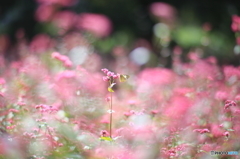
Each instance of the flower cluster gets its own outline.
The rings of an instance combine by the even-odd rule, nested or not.
[[[110,80],[115,79],[119,78],[120,74],[115,74],[115,73],[108,70],[109,69],[103,68],[105,69],[101,69],[102,72],[106,74],[106,76],[103,76],[103,81],[112,81]]]
[[[225,103],[224,110],[225,110],[231,107],[232,106],[237,106],[236,102],[231,100],[226,100]]]

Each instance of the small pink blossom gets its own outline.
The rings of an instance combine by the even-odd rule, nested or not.
[[[20,110],[14,109],[9,109],[9,112],[18,113],[19,111]]]
[[[237,105],[235,101],[230,100],[226,100],[225,102],[224,109],[225,110],[232,106],[236,106]]]
[[[223,135],[227,137],[229,137],[230,134],[227,130],[226,133],[225,131]]]
[[[103,81],[105,81],[105,82],[110,80],[111,79],[107,76],[103,76],[102,79],[103,77]]]
[[[109,135],[108,131],[104,130],[102,130],[101,133],[101,137],[105,137],[109,136]]]
[[[111,101],[111,98],[110,97],[106,97],[105,99],[107,102]]]
[[[210,132],[209,129],[196,129],[192,130],[195,132],[199,132],[201,134],[205,133],[209,133]]]

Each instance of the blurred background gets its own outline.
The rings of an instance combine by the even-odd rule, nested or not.
[[[231,27],[233,15],[240,15],[240,0],[220,0],[216,1],[202,0],[183,0],[179,1],[171,0],[160,1],[148,0],[45,0],[9,0],[0,2],[0,55],[8,61],[14,61],[19,60],[29,54],[40,54],[50,50],[53,51],[58,51],[71,57],[71,52],[82,52],[78,58],[84,60],[85,52],[93,52],[105,59],[105,62],[113,61],[123,56],[128,58],[134,63],[142,67],[153,67],[158,66],[171,68],[172,60],[172,53],[181,54],[181,58],[186,61],[189,52],[195,52],[202,58],[213,56],[217,58],[220,65],[230,64],[235,65],[239,65],[240,61],[240,47],[236,39],[238,33],[232,31]],[[75,64],[82,64],[81,60],[77,60]]]

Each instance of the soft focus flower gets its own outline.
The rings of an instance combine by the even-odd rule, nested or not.
[[[235,101],[230,100],[226,100],[225,102],[224,109],[225,110],[232,106],[236,106],[237,105]]]
[[[195,129],[192,131],[197,132],[201,133],[199,134],[209,133],[210,132],[209,129]]]
[[[99,37],[105,37],[109,35],[112,29],[112,25],[110,21],[105,15],[89,13],[83,13],[81,14],[80,14],[78,19],[78,25],[77,23],[78,28],[83,29],[92,33],[96,36]]]
[[[229,137],[230,134],[228,134],[230,133],[226,131],[226,133],[225,131],[223,135],[227,137]]]
[[[61,54],[57,52],[53,52],[52,54],[52,58],[56,59],[62,62],[63,63],[65,67],[71,67],[72,65],[72,63],[68,57],[64,55],[61,55]]]
[[[232,18],[232,26],[231,24],[232,31],[236,32],[239,31],[240,31],[240,17],[236,15],[233,15]]]
[[[73,6],[71,5],[75,4],[76,0],[37,0],[38,3],[43,4],[55,4],[56,6],[56,4],[64,6],[68,7],[66,6]]]
[[[54,46],[54,41],[47,35],[43,34],[39,34],[35,36],[30,44],[30,51],[32,52],[41,53]]]
[[[36,11],[35,16],[37,21],[43,22],[47,22],[51,20],[54,13],[54,9],[55,9],[53,5],[45,5],[43,4],[39,6]]]
[[[152,3],[150,7],[150,10],[152,14],[158,17],[170,20],[173,21],[171,20],[175,20],[176,9],[172,6],[169,4],[162,2],[154,2],[156,3]]]
[[[56,13],[53,19],[54,24],[60,29],[60,34],[62,34],[66,33],[66,32],[74,27],[76,23],[77,17],[78,16],[74,13],[69,11],[62,11],[57,13]]]

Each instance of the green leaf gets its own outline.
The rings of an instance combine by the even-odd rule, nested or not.
[[[114,140],[110,137],[100,137],[99,139],[102,141],[112,141]]]
[[[129,75],[125,75],[121,74],[119,77],[120,82],[125,82],[129,77]]]

